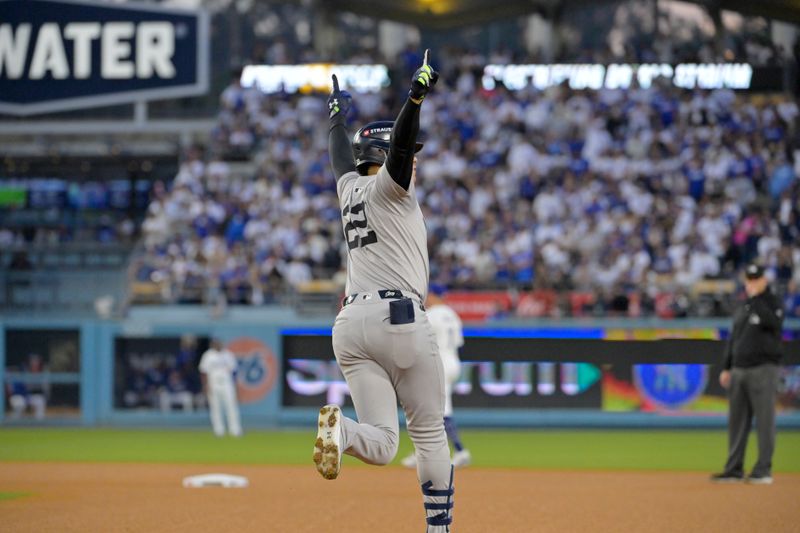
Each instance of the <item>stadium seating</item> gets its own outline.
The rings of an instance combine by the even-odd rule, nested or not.
[[[591,302],[595,313],[610,313],[636,300],[635,314],[656,313],[655,299],[688,295],[694,304],[682,313],[726,313],[732,298],[730,281],[745,262],[760,256],[777,276],[779,255],[795,265],[800,259],[796,169],[791,148],[798,105],[786,97],[738,94],[728,90],[686,92],[660,85],[647,90],[581,92],[559,87],[543,92],[479,89],[480,78],[468,74],[448,81],[430,98],[422,124],[427,148],[420,154],[418,192],[427,219],[433,283],[452,289],[514,288],[574,292],[570,304],[554,305],[560,315],[574,314]],[[141,260],[161,284],[168,284],[170,301],[185,301],[186,293],[225,294],[229,302],[259,304],[297,291],[312,280],[340,280],[343,263],[337,199],[326,156],[326,130],[316,127],[324,113],[321,95],[267,95],[233,84],[223,93],[216,137],[220,154],[237,144],[236,158],[253,162],[253,171],[234,174],[224,158],[185,161],[169,192],[151,204],[143,229],[150,246]],[[394,93],[388,91],[381,95],[358,95],[354,124],[381,117]],[[789,269],[784,287],[797,288],[797,269]]]

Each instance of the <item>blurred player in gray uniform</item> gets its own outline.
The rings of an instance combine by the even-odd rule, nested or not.
[[[329,404],[320,410],[313,460],[322,477],[334,480],[339,474],[342,452],[368,463],[382,466],[391,462],[397,453],[399,433],[397,399],[404,409],[409,433],[417,451],[419,477],[429,533],[449,532],[453,499],[453,476],[443,419],[444,403],[444,371],[433,332],[423,305],[428,286],[429,270],[426,229],[415,191],[415,153],[423,146],[416,142],[421,103],[439,76],[428,64],[428,50],[421,68],[415,72],[408,96],[395,122],[377,122],[363,126],[350,141],[344,123],[351,102],[349,94],[340,90],[335,75],[329,102],[330,118],[329,151],[340,201],[344,234],[348,249],[347,295],[333,328],[333,349],[352,396],[358,421],[343,417],[339,406]]]
[[[444,423],[447,436],[454,449],[452,463],[456,469],[467,466],[471,463],[471,454],[462,444],[453,415],[452,395],[454,386],[460,376],[460,359],[457,351],[464,345],[463,326],[459,316],[452,308],[447,305],[438,294],[429,294],[425,305],[429,321],[435,333],[439,350],[439,354],[442,359],[445,376],[445,394]],[[416,454],[412,454],[402,459],[402,464],[409,468],[416,468],[417,464]]]

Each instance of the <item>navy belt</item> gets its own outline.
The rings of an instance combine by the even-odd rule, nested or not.
[[[354,302],[360,296],[364,299],[370,299],[372,295],[376,295],[382,299],[390,299],[415,298],[419,300],[419,306],[420,310],[425,311],[425,309],[420,297],[415,293],[410,293],[399,290],[376,290],[378,291],[373,291],[358,293],[354,293],[346,297],[342,301],[342,308]]]

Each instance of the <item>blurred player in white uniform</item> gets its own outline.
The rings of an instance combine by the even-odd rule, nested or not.
[[[199,369],[203,376],[204,387],[208,397],[210,417],[214,434],[222,437],[225,433],[225,425],[223,419],[223,410],[227,421],[228,432],[233,436],[241,436],[242,430],[236,392],[234,376],[237,369],[237,360],[231,351],[224,348],[222,344],[217,338],[211,341],[211,347],[202,355],[199,365]]]
[[[471,454],[463,445],[459,436],[456,424],[453,418],[453,404],[452,400],[453,388],[460,375],[460,359],[457,351],[464,345],[462,322],[456,312],[450,307],[437,295],[429,294],[426,303],[428,318],[436,337],[439,353],[444,367],[445,389],[444,422],[447,436],[454,449],[452,461],[455,468],[468,466],[471,462]],[[416,468],[417,464],[416,455],[412,454],[402,459],[402,464],[409,468]]]

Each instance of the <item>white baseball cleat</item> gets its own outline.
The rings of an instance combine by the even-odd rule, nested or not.
[[[455,452],[452,459],[452,463],[455,468],[462,468],[471,465],[471,454],[467,449],[463,449],[463,450]]]
[[[318,431],[314,449],[313,460],[319,473],[326,479],[336,479],[340,471],[342,453],[341,432],[342,416],[340,406],[329,404],[320,409],[318,420]]]
[[[413,469],[417,467],[417,460],[416,455],[412,453],[401,460],[401,463],[404,467]]]

